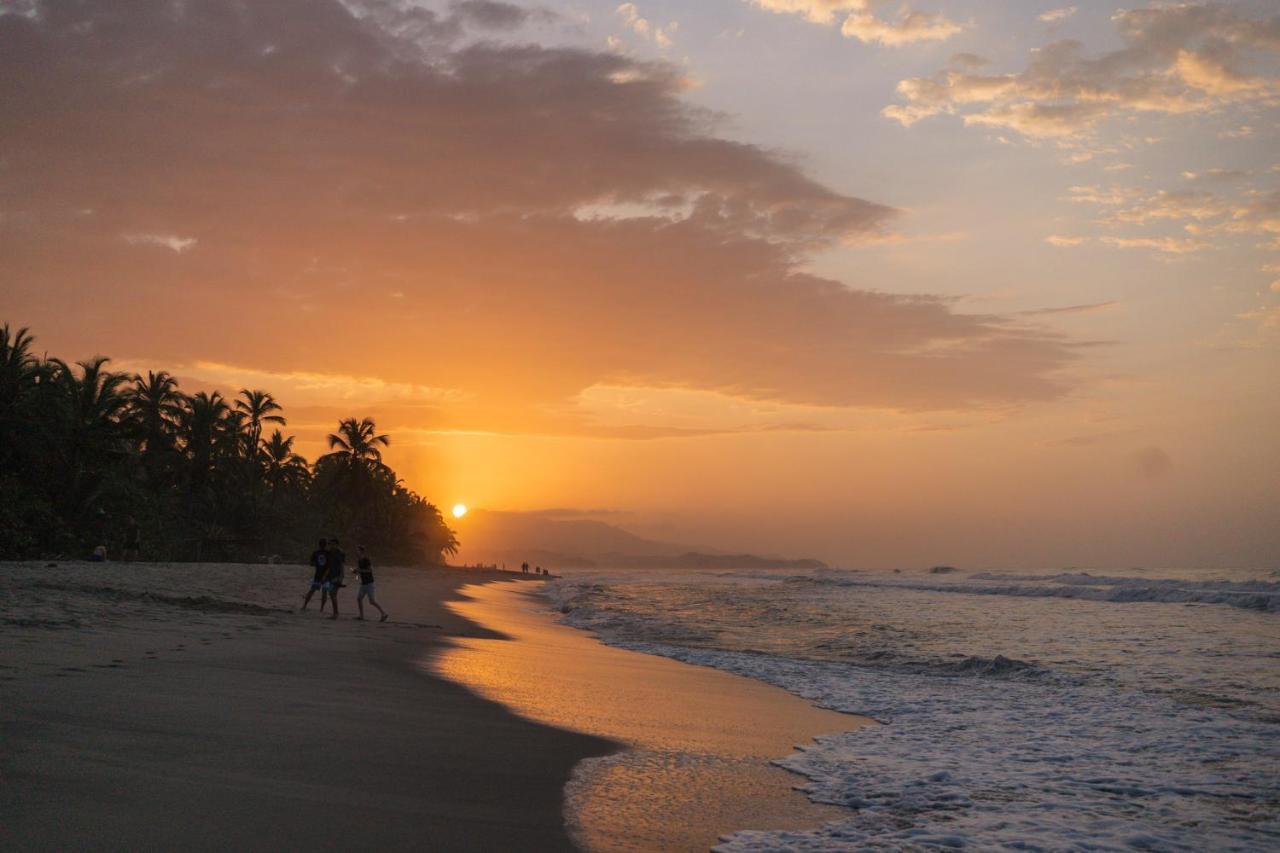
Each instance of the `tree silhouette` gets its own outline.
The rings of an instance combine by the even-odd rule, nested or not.
[[[342,419],[328,439],[329,451],[311,467],[295,449],[295,438],[277,429],[264,438],[267,426],[286,424],[282,407],[268,391],[243,388],[233,401],[215,389],[184,395],[176,379],[164,370],[129,376],[110,370],[108,359],[100,357],[72,364],[35,355],[29,330],[0,325],[0,559],[85,553],[98,544],[121,545],[125,518],[133,515],[144,530],[148,559],[257,559],[264,554],[305,552],[317,531],[357,536],[389,562],[434,563],[457,550],[457,540],[436,507],[406,487],[381,457],[390,440],[369,417]],[[264,488],[271,499],[258,500]]]

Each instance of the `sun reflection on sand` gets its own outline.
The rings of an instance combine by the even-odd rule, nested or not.
[[[821,710],[783,691],[728,674],[604,646],[582,632],[553,622],[524,587],[497,584],[465,589],[471,600],[449,605],[462,616],[505,633],[511,640],[455,638],[450,649],[429,662],[432,670],[537,721],[613,739],[629,747],[625,752],[581,763],[566,790],[566,815],[571,831],[590,850],[708,849],[721,834],[737,829],[814,827],[839,815],[837,810],[815,804],[790,790],[800,779],[768,764],[818,734],[847,730],[868,722],[862,718]]]

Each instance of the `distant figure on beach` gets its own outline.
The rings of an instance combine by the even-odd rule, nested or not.
[[[360,578],[360,585],[357,595],[357,606],[359,610],[359,614],[355,619],[364,620],[364,611],[363,600],[367,598],[372,606],[381,612],[380,622],[385,622],[389,616],[376,600],[374,579],[371,562],[363,545],[357,545],[358,560],[357,567],[354,571]]]
[[[345,554],[339,546],[339,541],[335,538],[331,538],[326,556],[329,570],[327,587],[332,608],[331,619],[337,619],[339,614],[338,609],[338,591],[343,585]]]
[[[528,562],[522,562],[521,567],[522,573],[529,573],[529,566]]]
[[[98,545],[93,550],[89,559],[90,562],[105,562],[107,555],[107,549],[105,545]]]
[[[140,556],[140,532],[138,523],[133,516],[128,516],[125,526],[123,550],[123,558],[125,562],[131,562]]]
[[[535,574],[541,575],[543,571],[541,567],[537,565]]]
[[[304,597],[304,601],[301,609],[305,611],[315,591],[321,591],[320,611],[323,612],[328,595],[328,591],[325,585],[328,576],[327,557],[327,542],[322,537],[319,541],[317,550],[313,551],[310,560],[310,565],[314,568],[313,579],[309,590]]]

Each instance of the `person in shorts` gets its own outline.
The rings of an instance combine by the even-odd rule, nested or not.
[[[328,572],[325,586],[327,590],[332,607],[331,619],[337,619],[339,614],[337,592],[344,585],[343,581],[345,564],[345,553],[340,549],[339,541],[335,538],[331,538],[328,543],[328,549],[326,553]]]
[[[364,610],[363,599],[368,598],[370,604],[381,612],[380,622],[385,622],[389,616],[376,600],[375,595],[375,586],[371,563],[364,547],[361,545],[357,547],[358,557],[358,563],[354,573],[359,575],[360,585],[357,595],[357,604],[360,613],[355,619],[364,620]]]
[[[321,591],[320,611],[323,612],[328,595],[328,591],[324,584],[328,576],[327,555],[327,544],[324,538],[319,540],[318,549],[312,552],[310,563],[314,570],[313,577],[309,590],[304,597],[304,601],[301,609],[306,610],[309,602],[316,591]]]

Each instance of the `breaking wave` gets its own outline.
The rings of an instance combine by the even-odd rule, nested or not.
[[[945,583],[886,574],[819,572],[809,575],[740,572],[698,577],[633,574],[556,581],[545,590],[566,623],[592,631],[611,645],[716,668],[776,685],[826,708],[868,716],[884,724],[826,736],[775,762],[808,780],[801,788],[812,800],[848,808],[847,817],[810,831],[745,831],[726,836],[717,850],[733,853],[770,850],[1063,849],[1261,850],[1280,846],[1280,719],[1273,712],[1280,655],[1272,620],[1280,585],[1268,581],[1186,580],[1086,575],[980,575]],[[1254,613],[1208,608],[1197,611],[1147,607],[1150,601],[1231,605]],[[1078,606],[1064,608],[1050,598],[1082,598]],[[1241,603],[1261,595],[1263,605]]]

